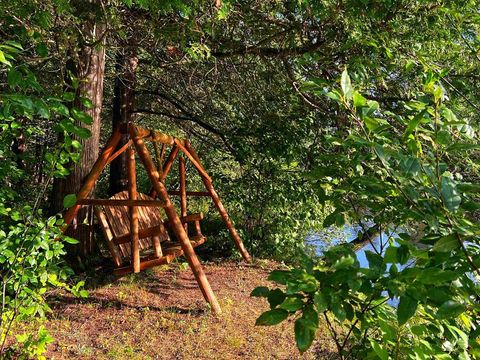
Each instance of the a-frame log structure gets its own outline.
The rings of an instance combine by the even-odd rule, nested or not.
[[[167,263],[176,256],[184,254],[203,294],[215,313],[220,313],[221,309],[212,290],[193,247],[205,241],[200,228],[201,214],[187,215],[187,196],[207,196],[211,197],[244,260],[248,263],[251,259],[214,188],[210,177],[202,165],[200,159],[188,141],[180,139],[158,132],[141,128],[129,123],[114,130],[76,196],[76,204],[67,210],[64,216],[64,232],[72,222],[81,206],[95,206],[98,220],[103,226],[104,235],[110,239],[109,248],[116,266],[114,273],[119,275],[129,272],[136,272],[149,267]],[[110,199],[94,199],[89,196],[103,169],[124,151],[128,151],[128,191]],[[122,221],[129,221],[127,234],[115,237],[112,230],[107,225],[105,215],[97,209],[101,206],[111,208],[122,209],[128,206],[128,215],[120,216]],[[206,189],[206,192],[186,191],[185,160],[183,156],[179,156],[179,152],[189,159],[200,175]],[[146,170],[152,186],[149,196],[136,192],[135,152]],[[179,157],[180,190],[168,191],[164,182],[177,156]],[[148,209],[163,208],[167,218],[165,222],[161,222],[148,229],[140,228],[138,224],[150,220]],[[180,246],[164,247],[163,252],[160,243],[160,235],[165,233],[164,224],[172,230]],[[154,250],[153,258],[141,259],[139,249],[145,237],[151,237]],[[130,254],[130,265],[123,267],[118,246],[129,243],[130,247],[121,250]],[[170,199],[170,195],[180,196],[181,207],[179,216]],[[156,166],[144,142],[152,140],[157,161]],[[195,221],[196,238],[188,237],[188,221]],[[127,134],[130,139],[125,145],[116,151],[115,150],[123,134]],[[162,162],[168,146],[173,147],[162,166]],[[113,214],[121,214],[120,211]]]

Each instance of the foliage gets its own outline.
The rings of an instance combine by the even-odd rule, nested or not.
[[[77,134],[81,129],[73,124],[73,117],[81,115],[74,113],[75,109],[69,110],[65,104],[70,93],[64,93],[62,98],[48,95],[36,79],[35,75],[21,59],[28,55],[21,45],[15,42],[10,41],[0,45],[1,74],[7,81],[0,96],[0,129],[2,135],[0,145],[0,279],[2,297],[0,315],[0,356],[21,355],[42,358],[46,345],[51,339],[43,328],[36,334],[18,334],[17,341],[24,346],[16,346],[6,350],[8,336],[17,321],[27,321],[37,317],[43,317],[50,309],[44,298],[53,289],[64,288],[79,296],[87,296],[86,291],[81,289],[82,282],[70,287],[68,279],[73,273],[64,263],[65,243],[74,244],[76,240],[62,236],[61,229],[62,221],[58,215],[46,216],[40,207],[53,177],[68,175],[67,164],[78,158],[78,142],[72,139],[72,134]],[[63,141],[45,153],[47,182],[36,189],[36,197],[29,193],[27,184],[31,184],[32,180],[29,175],[30,159],[24,156],[13,144],[24,136],[46,136],[45,122],[55,121],[56,126],[49,129],[62,135]]]
[[[464,180],[468,173],[458,165],[458,160],[478,149],[477,127],[466,119],[459,119],[448,106],[442,82],[445,72],[428,71],[423,77],[422,90],[410,101],[400,104],[403,109],[396,112],[380,110],[378,102],[366,98],[354,89],[346,69],[341,76],[341,91],[335,89],[325,94],[337,103],[348,118],[343,138],[335,134],[324,137],[330,153],[337,153],[336,157],[322,157],[322,166],[307,175],[326,190],[328,201],[336,208],[323,224],[344,223],[345,218],[366,219],[390,231],[381,247],[371,244],[373,251],[366,251],[368,267],[362,268],[351,245],[346,244],[330,247],[319,263],[311,262],[303,268],[271,272],[269,279],[286,287],[285,291],[278,289],[256,289],[252,295],[267,297],[272,310],[261,315],[257,322],[260,326],[275,324],[289,316],[296,316],[295,333],[298,348],[303,352],[312,344],[320,317],[326,321],[341,357],[393,359],[454,358],[463,359],[480,358],[478,313],[479,279],[480,229],[474,217],[479,186]],[[398,306],[393,307],[391,301],[398,301]],[[312,91],[325,92],[323,88]]]
[[[72,106],[79,82],[67,66],[85,44],[96,48],[78,31],[93,15],[105,22],[106,66],[102,137],[110,135],[110,104],[121,70],[115,60],[134,48],[138,58],[134,111],[136,123],[190,138],[199,151],[230,214],[252,254],[296,263],[304,248],[305,235],[320,228],[360,222],[375,225],[394,234],[369,255],[370,269],[359,268],[351,249],[337,248],[342,260],[336,266],[334,249],[319,267],[291,273],[325,291],[329,319],[349,319],[351,306],[355,319],[365,316],[345,332],[346,343],[338,342],[342,351],[364,351],[382,358],[393,349],[420,352],[444,339],[442,352],[460,353],[457,329],[472,338],[476,323],[467,321],[475,306],[466,296],[475,288],[468,274],[476,264],[476,239],[478,156],[476,137],[479,109],[475,99],[479,98],[478,7],[475,1],[396,1],[346,0],[298,1],[258,0],[236,1],[129,0],[101,1],[26,0],[0,3],[1,42],[1,81],[0,202],[5,209],[0,221],[5,234],[4,249],[17,253],[19,234],[40,258],[55,255],[37,270],[56,274],[63,249],[52,240],[59,235],[55,217],[45,216],[52,176],[66,176],[70,164],[79,158],[79,144],[74,138],[86,138],[90,134],[73,120],[88,123],[93,120]],[[293,287],[285,300],[280,289],[270,296],[274,311],[259,322],[265,324],[279,321],[302,305],[303,312],[296,326],[302,350],[310,345],[317,323],[310,291]],[[232,254],[226,233],[219,233],[218,218],[209,223],[221,253]],[[389,298],[399,299],[400,325],[384,326],[396,322],[396,311],[375,301],[385,301],[381,291],[389,289]],[[458,319],[467,323],[456,326],[453,319],[437,319],[436,310],[441,314],[462,312]],[[433,327],[423,335],[427,343],[418,342],[412,325]],[[357,324],[368,330],[362,348],[358,346]],[[322,274],[340,278],[336,284],[318,282]],[[347,73],[342,74],[338,64],[347,64],[358,92]],[[445,283],[435,289],[431,277],[443,279]],[[341,90],[326,91],[339,78]],[[201,185],[198,178],[187,185],[192,190]],[[210,204],[198,203],[203,211],[215,210]],[[358,282],[369,284],[377,291],[357,287]],[[37,247],[35,228],[45,246]],[[63,204],[70,206],[75,198],[69,195]],[[430,69],[422,82],[417,73]],[[433,294],[443,302],[435,303],[428,295]],[[174,180],[168,189],[179,186]],[[86,107],[91,99],[81,99]]]

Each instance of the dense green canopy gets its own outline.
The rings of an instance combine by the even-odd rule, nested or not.
[[[63,196],[75,192],[102,140],[107,139],[119,118],[184,137],[190,137],[209,170],[248,248],[255,256],[274,258],[299,267],[290,273],[272,274],[272,279],[287,286],[287,291],[258,289],[256,295],[268,297],[272,310],[259,318],[259,324],[272,325],[291,315],[302,313],[295,324],[298,347],[303,351],[311,345],[320,317],[328,321],[341,358],[478,358],[478,258],[478,210],[479,34],[480,16],[477,1],[394,1],[388,0],[258,1],[134,1],[28,0],[0,2],[0,229],[0,279],[7,291],[0,324],[0,342],[9,329],[10,322],[44,312],[43,294],[50,287],[65,286],[79,296],[81,286],[67,286],[69,270],[61,266],[64,242],[56,242]],[[386,235],[381,246],[368,255],[369,269],[361,269],[350,246],[333,247],[322,259],[305,259],[305,236],[323,229],[334,232],[348,223],[364,226],[357,243],[369,242],[367,226],[401,235],[396,240]],[[208,227],[214,241],[207,252],[235,256],[225,234],[214,217]],[[95,191],[108,193],[105,177]],[[385,302],[389,299],[401,300],[396,310]],[[85,245],[80,252],[72,246],[67,252],[85,255]],[[196,206],[209,212],[211,206],[199,201]],[[14,305],[15,296],[24,302]],[[190,186],[201,184],[198,178]]]

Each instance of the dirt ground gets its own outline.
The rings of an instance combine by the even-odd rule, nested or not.
[[[95,284],[90,284],[90,298],[80,300],[68,295],[57,295],[51,302],[53,313],[45,325],[55,340],[48,348],[48,359],[250,359],[334,359],[330,351],[334,349],[324,330],[319,330],[316,342],[308,352],[302,355],[296,349],[293,334],[293,320],[273,327],[255,327],[255,319],[269,306],[264,299],[253,298],[249,296],[252,289],[261,285],[270,285],[266,279],[269,271],[278,265],[270,262],[261,262],[254,265],[229,263],[207,264],[204,268],[211,285],[223,309],[223,314],[216,318],[209,310],[190,270],[186,264],[173,264],[117,279],[112,276],[99,273]]]

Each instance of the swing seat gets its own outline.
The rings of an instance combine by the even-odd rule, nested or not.
[[[158,207],[138,206],[139,232],[139,249],[141,253],[140,268],[141,270],[160,265],[169,263],[175,258],[183,254],[180,244],[170,240],[167,229],[169,225],[168,220],[163,220]],[[131,241],[129,208],[125,206],[103,206],[94,206],[95,213],[116,267],[113,273],[117,275],[123,275],[134,271],[131,264],[123,265],[131,259]],[[195,223],[195,236],[188,236],[193,248],[205,243],[206,239],[201,233],[200,222],[203,218],[203,213],[198,213],[179,218],[182,224]],[[122,191],[113,196],[108,200],[129,200],[128,191]],[[138,192],[138,200],[154,200],[151,196]]]

